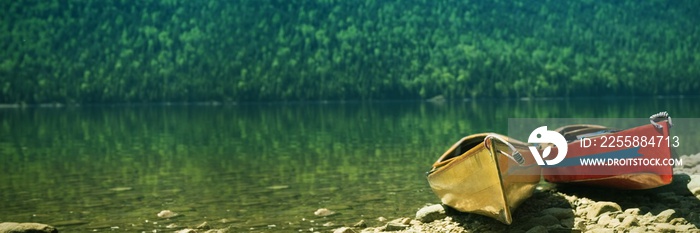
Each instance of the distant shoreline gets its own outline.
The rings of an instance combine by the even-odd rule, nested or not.
[[[391,103],[400,102],[407,103],[414,102],[418,103],[423,102],[431,102],[430,99],[406,99],[402,100],[392,99],[378,99],[376,100],[300,100],[278,101],[205,101],[183,102],[136,102],[130,103],[126,102],[104,103],[65,103],[59,102],[37,103],[0,103],[0,109],[17,108],[55,108],[93,106],[227,106],[246,105],[269,104],[350,104],[373,103]],[[685,95],[659,95],[651,97],[627,96],[578,97],[531,97],[509,98],[493,98],[489,97],[481,98],[444,99],[444,102],[479,102],[502,101],[516,102],[523,101],[556,101],[599,100],[633,100],[656,99],[691,99],[700,98],[700,95],[691,96]]]

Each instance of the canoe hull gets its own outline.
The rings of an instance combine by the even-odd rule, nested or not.
[[[488,216],[507,224],[512,222],[511,212],[521,204],[525,199],[529,198],[540,179],[541,168],[537,166],[531,154],[524,148],[519,148],[524,160],[522,165],[511,159],[487,148],[483,142],[486,134],[479,134],[466,137],[454,144],[433,166],[433,170],[428,174],[428,180],[433,191],[441,199],[442,203],[459,211],[473,213]],[[495,145],[495,150],[509,150],[504,146]]]
[[[673,171],[671,165],[665,166],[645,166],[641,161],[662,161],[671,159],[671,148],[666,141],[669,137],[669,122],[658,122],[663,128],[657,128],[651,124],[637,127],[605,135],[590,138],[591,145],[583,147],[579,139],[568,144],[568,152],[565,161],[574,162],[579,161],[577,165],[546,167],[542,170],[545,180],[555,183],[568,183],[610,187],[620,189],[650,189],[671,183]],[[658,145],[658,139],[655,145],[637,146],[616,146],[610,147],[610,140],[624,139],[629,136],[662,139],[666,145]],[[582,165],[581,159],[604,161],[608,165]],[[616,158],[620,163],[613,165]],[[608,142],[607,147],[603,147],[604,142]],[[626,161],[619,161],[622,157]]]

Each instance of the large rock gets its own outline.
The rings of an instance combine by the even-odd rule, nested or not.
[[[434,205],[426,206],[417,211],[415,219],[419,220],[420,222],[427,223],[440,219],[442,219],[446,217],[446,212],[444,207],[440,204],[436,204]]]
[[[8,222],[0,223],[0,233],[58,233],[58,230],[54,227],[49,225],[38,223],[24,223]]]
[[[669,223],[670,221],[671,220],[676,217],[677,214],[676,214],[675,210],[671,209],[667,209],[658,214],[654,221],[658,223]]]
[[[601,214],[597,221],[597,224],[601,226],[606,227],[610,225],[611,225],[611,221],[614,219],[608,214]]]
[[[634,226],[639,226],[639,223],[636,217],[637,216],[631,215],[625,217],[619,226],[619,227],[624,228],[630,228]]]
[[[597,202],[590,206],[587,212],[587,217],[592,219],[604,213],[609,212],[621,211],[621,207],[617,203],[611,202]]]
[[[687,185],[688,189],[696,196],[700,195],[700,175],[690,175],[690,181]]]

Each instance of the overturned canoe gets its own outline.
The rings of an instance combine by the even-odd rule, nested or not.
[[[483,215],[494,218],[506,224],[510,224],[512,220],[511,212],[516,208],[526,199],[530,197],[535,187],[540,180],[541,168],[536,163],[525,144],[498,134],[486,133],[471,135],[461,139],[442,155],[433,165],[427,176],[431,188],[444,204],[462,212],[468,212]]]
[[[544,179],[550,182],[559,183],[582,184],[632,190],[654,188],[671,183],[673,175],[671,149],[675,139],[668,134],[672,125],[671,120],[667,113],[663,112],[650,117],[651,124],[636,127],[625,130],[612,130],[606,127],[594,125],[573,125],[562,127],[556,130],[568,141],[568,152],[565,159],[557,165],[551,166],[544,166],[542,171]],[[552,153],[556,153],[555,146]]]

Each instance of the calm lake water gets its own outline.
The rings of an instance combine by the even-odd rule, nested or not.
[[[488,131],[507,134],[508,118],[565,118],[572,117],[645,118],[660,111],[668,111],[675,119],[700,117],[699,98],[671,99],[593,99],[545,101],[479,101],[436,104],[421,102],[252,104],[226,106],[94,106],[51,108],[0,109],[0,221],[39,222],[57,226],[61,232],[116,231],[134,232],[175,231],[165,227],[170,224],[193,227],[205,221],[215,228],[231,227],[237,231],[323,231],[354,223],[363,218],[371,226],[378,226],[377,217],[393,218],[411,216],[426,203],[439,203],[425,180],[425,173],[436,159],[458,139],[469,134]],[[329,217],[317,217],[312,213],[319,208],[328,208],[339,213]],[[160,219],[155,215],[162,210],[171,210],[182,215],[172,219]]]

